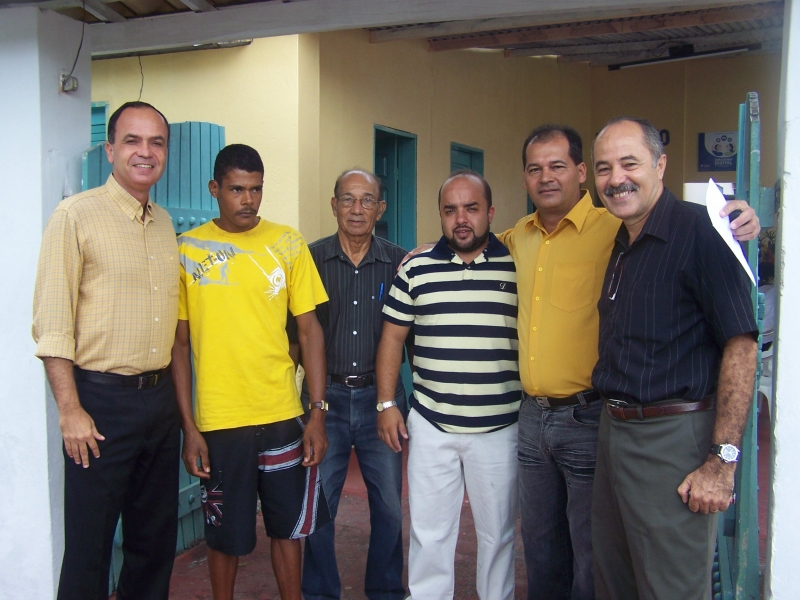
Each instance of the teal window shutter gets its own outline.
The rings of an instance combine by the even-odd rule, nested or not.
[[[93,102],[91,106],[91,142],[92,146],[106,141],[106,133],[107,113],[109,104],[106,102]]]
[[[161,179],[151,190],[152,199],[169,212],[177,233],[182,233],[200,225],[219,215],[217,204],[208,191],[208,183],[213,175],[213,165],[218,153],[225,145],[225,127],[205,122],[171,123],[167,165]],[[84,153],[82,171],[82,189],[87,190],[104,184],[112,170],[103,146],[96,145]],[[105,124],[102,135],[105,140]]]

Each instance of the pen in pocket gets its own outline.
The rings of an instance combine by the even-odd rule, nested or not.
[[[382,283],[380,284],[379,293],[379,301],[381,301],[383,296],[385,287],[384,283]]]

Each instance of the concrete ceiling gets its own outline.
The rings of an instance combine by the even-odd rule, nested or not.
[[[502,51],[508,58],[553,55],[564,61],[583,61],[595,64],[614,64],[681,56],[746,46],[752,51],[779,52],[782,40],[784,0],[762,2],[735,0],[492,0],[271,0],[0,0],[0,8],[32,4],[86,22],[94,58],[230,45],[248,39],[298,33],[368,28],[373,44],[402,39],[425,39],[431,52],[476,49]]]

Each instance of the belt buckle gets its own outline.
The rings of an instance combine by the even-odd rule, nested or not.
[[[629,403],[626,401],[619,399],[614,399],[610,398],[606,400],[607,404],[614,408],[622,409],[628,407]]]
[[[361,380],[360,376],[347,376],[345,379],[345,385],[350,388],[353,388],[360,387],[356,384]]]
[[[551,408],[551,406],[549,402],[549,398],[546,396],[535,396],[533,397],[539,406],[545,408]]]
[[[159,374],[157,372],[156,374],[146,375],[147,376],[141,375],[138,378],[137,390],[147,389],[153,387],[157,384],[159,378]]]

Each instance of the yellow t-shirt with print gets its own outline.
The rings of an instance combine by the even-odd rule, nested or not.
[[[195,418],[200,432],[277,422],[295,417],[302,413],[286,331],[287,309],[295,316],[309,312],[328,300],[325,290],[304,239],[293,229],[261,219],[253,229],[242,233],[230,233],[221,229],[212,221],[178,237],[181,274],[179,320],[188,320],[196,385]]]

